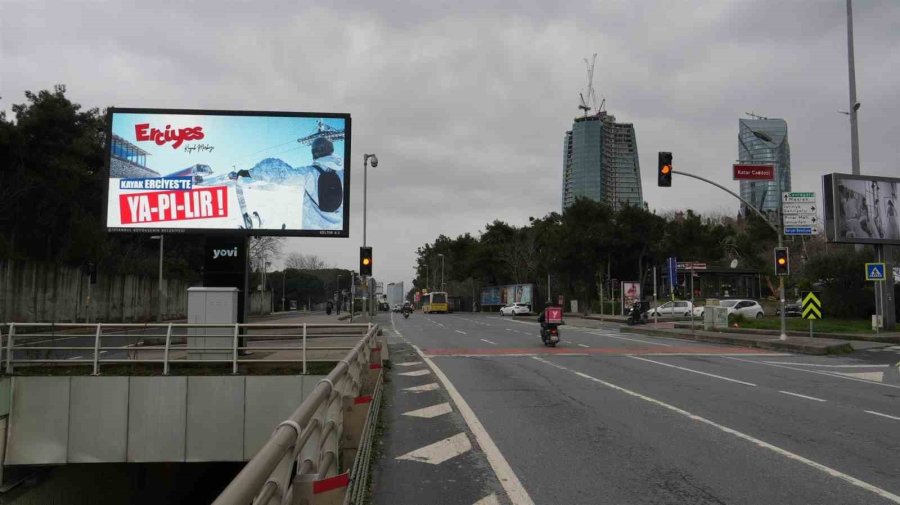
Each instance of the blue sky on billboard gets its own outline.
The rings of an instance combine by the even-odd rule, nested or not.
[[[226,173],[235,169],[250,169],[261,160],[267,158],[278,158],[294,167],[311,165],[312,161],[310,145],[301,145],[297,140],[315,132],[317,128],[317,118],[266,116],[231,116],[129,113],[116,113],[113,120],[113,134],[120,136],[152,154],[146,159],[148,167],[164,175],[184,168],[191,163],[202,163],[210,166],[216,174]],[[158,147],[153,141],[136,142],[134,124],[149,123],[150,127],[163,130],[169,125],[174,129],[202,126],[204,139],[186,142],[177,148],[170,142]],[[323,122],[339,130],[344,130],[344,120],[340,118],[325,118]],[[194,144],[209,146],[213,148],[189,152],[185,149]],[[336,154],[343,155],[344,141],[335,141],[334,146]]]

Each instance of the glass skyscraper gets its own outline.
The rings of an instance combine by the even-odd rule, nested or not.
[[[750,202],[764,213],[779,211],[781,206],[781,192],[791,192],[790,151],[786,121],[782,119],[739,119],[739,149],[738,160],[743,163],[754,163],[775,164],[775,180],[758,182],[740,181],[740,196]]]
[[[582,197],[604,203],[615,209],[628,205],[642,207],[643,203],[638,155],[634,128],[632,124],[616,123],[614,117],[602,111],[595,115],[575,119],[572,130],[566,132],[564,142],[562,201],[563,209],[573,204],[577,198]]]

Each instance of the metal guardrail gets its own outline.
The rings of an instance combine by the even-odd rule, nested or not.
[[[301,364],[303,373],[307,373],[307,363],[315,361],[338,361],[334,358],[313,357],[309,354],[351,350],[352,346],[333,346],[310,345],[309,341],[324,338],[348,337],[357,339],[371,331],[371,324],[275,324],[253,323],[249,324],[129,323],[0,323],[0,358],[6,374],[14,373],[17,365],[42,365],[65,366],[90,364],[93,375],[100,375],[102,364],[128,364],[141,363],[162,365],[162,375],[169,375],[172,364],[231,364],[232,373],[237,374],[242,363]],[[269,356],[264,359],[243,355],[243,351],[296,351],[299,356],[293,357],[287,352],[284,357]],[[40,345],[79,337],[91,339],[89,344],[77,346],[55,345]],[[103,345],[115,338],[141,339],[126,346]],[[251,341],[287,342],[283,345],[251,346]],[[146,341],[156,338],[162,345],[142,345]],[[117,351],[126,353],[125,357],[104,357]],[[79,356],[59,356],[72,351],[80,351]],[[184,357],[173,357],[173,353],[185,353]],[[201,339],[214,339],[212,345]],[[185,343],[174,342],[183,338]]]
[[[381,372],[381,354],[376,340],[377,326],[370,326],[367,333],[325,378],[321,380],[289,418],[278,425],[270,438],[212,504],[215,505],[265,505],[301,503],[314,504],[315,482],[338,475],[341,465],[350,466],[340,453],[347,440],[355,440],[359,443],[353,448],[350,492],[344,494],[343,503],[361,503],[352,499],[364,492],[371,442],[377,411],[375,400],[380,398]],[[373,401],[366,403],[367,413],[362,423],[346,420],[348,415],[352,416],[360,398]],[[372,397],[359,397],[360,393],[373,387]]]

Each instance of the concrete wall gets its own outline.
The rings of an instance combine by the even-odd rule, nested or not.
[[[156,320],[158,308],[157,277],[139,277],[131,275],[105,275],[99,271],[96,285],[90,285],[88,276],[81,269],[52,264],[4,260],[0,260],[0,322],[137,322]],[[164,319],[178,319],[186,317],[187,301],[186,289],[192,285],[182,281],[164,279]],[[255,293],[251,294],[250,314],[266,314],[270,312],[271,292]]]
[[[275,427],[295,410],[324,376],[90,376],[62,377],[15,376],[11,378],[12,396],[4,461],[4,465],[39,465],[77,463],[235,462],[249,460],[266,441]]]

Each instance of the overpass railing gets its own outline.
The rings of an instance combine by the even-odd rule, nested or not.
[[[310,362],[337,362],[345,352],[355,348],[351,343],[372,331],[371,324],[273,324],[259,323],[241,324],[135,323],[0,323],[0,361],[6,374],[12,374],[24,367],[90,365],[92,374],[99,375],[105,365],[141,364],[160,365],[162,375],[170,374],[172,366],[181,364],[230,365],[231,373],[238,374],[241,365],[262,363],[300,366],[305,374]]]
[[[212,505],[339,504],[360,504],[365,493],[371,447],[381,392],[381,347],[376,338],[377,326],[372,326],[364,336],[324,379],[320,381],[289,418],[279,424],[269,439],[217,498]]]

